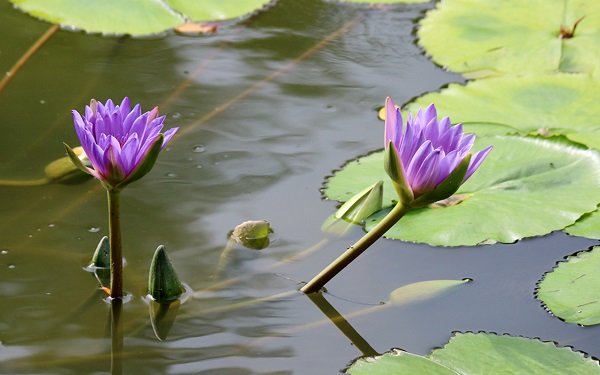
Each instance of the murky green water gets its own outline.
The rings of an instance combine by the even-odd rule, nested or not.
[[[126,95],[149,111],[156,104],[167,117],[167,127],[180,126],[180,132],[149,175],[124,190],[122,201],[124,252],[127,262],[125,288],[134,297],[124,308],[124,374],[335,374],[361,353],[331,323],[309,326],[326,318],[307,298],[299,294],[234,309],[208,310],[295,290],[362,234],[358,227],[341,239],[324,236],[319,227],[335,208],[335,203],[321,200],[320,189],[323,177],[352,157],[380,147],[384,132],[375,110],[389,94],[398,103],[461,79],[434,66],[414,44],[413,23],[429,5],[376,9],[324,1],[280,0],[274,7],[242,23],[222,27],[215,36],[188,37],[173,34],[145,39],[107,38],[60,30],[23,68],[0,95],[0,179],[39,179],[46,164],[64,155],[62,143],[77,144],[69,110],[82,110],[90,98],[119,100]],[[110,370],[109,308],[94,278],[83,270],[100,238],[107,233],[105,192],[95,180],[76,186],[0,187],[0,374],[100,374]],[[382,240],[328,285],[331,303],[344,315],[388,298],[391,291],[403,285],[423,280],[473,278],[475,282],[446,298],[348,319],[378,353],[396,346],[421,355],[445,343],[453,331],[487,331],[553,340],[598,357],[598,327],[582,328],[562,322],[546,313],[532,295],[536,281],[561,258],[596,243],[559,234],[510,245],[447,249]],[[158,245],[164,243],[182,279],[196,292],[195,298],[180,307],[178,317],[165,342],[155,338],[144,297],[151,256]],[[5,72],[49,26],[0,3],[0,71]],[[241,281],[209,292],[229,231],[242,221],[264,218],[273,224],[275,243],[260,252],[235,248],[220,279],[240,277]],[[324,240],[329,240],[317,253],[277,266],[282,260]]]

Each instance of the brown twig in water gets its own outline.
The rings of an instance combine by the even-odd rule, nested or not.
[[[25,63],[42,47],[45,42],[47,42],[54,33],[59,30],[59,25],[52,25],[22,56],[13,66],[6,74],[0,82],[0,93],[9,82]]]

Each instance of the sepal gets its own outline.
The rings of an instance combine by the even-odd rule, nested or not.
[[[463,184],[466,173],[470,163],[471,154],[467,154],[447,177],[435,188],[430,192],[419,197],[413,201],[410,205],[411,208],[415,208],[422,207],[447,198],[454,194],[460,187]]]
[[[90,169],[83,164],[82,160],[81,160],[73,149],[65,143],[63,143],[65,147],[68,156],[72,163],[80,170],[86,173],[91,175]]]
[[[140,179],[148,173],[149,173],[155,164],[161,150],[163,143],[164,139],[164,135],[160,134],[152,144],[137,167],[121,182],[114,187],[117,191],[129,184]]]
[[[389,142],[384,152],[384,167],[386,172],[390,177],[401,202],[406,205],[409,205],[414,199],[413,193],[407,181],[404,173],[404,169],[400,160],[397,150],[392,141]]]

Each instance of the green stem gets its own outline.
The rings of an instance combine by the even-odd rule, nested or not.
[[[120,216],[120,191],[109,189],[108,192],[109,219],[109,232],[110,250],[111,272],[111,277],[110,294],[111,298],[122,298],[123,294],[123,270],[122,247]]]
[[[365,235],[316,276],[299,290],[305,294],[312,293],[320,289],[329,281],[360,255],[378,239],[384,235],[391,227],[407,213],[410,207],[406,206],[399,202],[378,225]]]

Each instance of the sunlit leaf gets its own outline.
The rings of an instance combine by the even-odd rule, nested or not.
[[[204,0],[200,1],[194,0],[166,0],[167,3],[173,7],[176,11],[186,15],[190,19],[194,21],[212,21],[232,19],[244,16],[257,11],[273,2],[272,0]]]
[[[383,181],[379,180],[370,186],[361,191],[345,202],[334,214],[334,218],[343,219],[349,222],[357,224],[362,222],[365,219],[374,213],[382,209]]]
[[[361,358],[354,362],[350,368],[345,373],[353,375],[379,375],[402,374],[437,375],[455,375],[459,373],[425,357],[413,354],[400,350],[395,350],[373,358],[369,357],[365,358]]]
[[[582,353],[574,351],[567,347],[557,347],[554,343],[521,337],[483,333],[456,333],[443,348],[434,350],[428,357],[463,374],[489,374],[493,373],[502,374],[563,374],[567,375],[576,374],[600,374],[600,367],[597,361],[590,358],[585,358]]]
[[[452,292],[456,290],[467,283],[473,280],[466,278],[461,280],[431,280],[413,283],[399,288],[393,291],[390,296],[390,303],[393,305],[403,305],[409,303],[426,301]]]
[[[575,374],[600,374],[600,366],[596,360],[584,357],[582,353],[573,351],[569,348],[559,348],[554,343],[520,337],[482,333],[456,333],[443,348],[435,350],[427,356],[419,356],[399,350],[395,350],[373,358],[369,357],[357,359],[345,373],[355,375],[424,374],[429,375],[462,374],[466,375],[475,374],[562,374],[566,375]]]
[[[539,134],[545,136],[561,134],[573,142],[580,143],[592,148],[600,149],[600,100],[600,84],[596,81],[580,75],[560,74],[551,76],[512,78],[493,78],[469,82],[467,85],[453,84],[442,90],[421,96],[406,106],[408,110],[415,111],[434,102],[439,113],[449,117],[455,123],[463,123],[465,131],[480,135],[489,134]]]
[[[600,323],[600,296],[598,292],[600,288],[600,246],[596,246],[592,250],[580,252],[573,256],[569,256],[565,262],[561,262],[551,271],[545,274],[538,286],[537,296],[554,315],[568,322],[584,325],[592,325]]]
[[[600,239],[600,211],[597,210],[589,214],[583,216],[574,224],[564,229],[564,233],[565,232],[571,235],[590,238],[593,239]]]
[[[432,0],[339,0],[337,1],[344,2],[353,3],[374,4],[401,4],[399,3],[406,4],[413,4],[430,2]]]
[[[600,157],[597,151],[577,148],[537,138],[506,137],[478,137],[473,148],[477,151],[492,143],[494,148],[479,169],[457,192],[461,198],[457,202],[412,210],[386,233],[386,237],[443,246],[457,246],[499,242],[510,243],[525,237],[544,235],[572,224],[584,214],[595,210],[599,199],[598,193],[600,186]],[[345,201],[369,183],[380,179],[384,181],[383,205],[387,208],[366,219],[366,229],[370,230],[389,212],[392,202],[398,198],[383,168],[383,152],[377,152],[350,162],[326,182],[325,194],[330,199]]]
[[[419,43],[436,62],[454,72],[461,73],[470,78],[477,78],[500,75],[523,75],[552,74],[557,72],[599,74],[600,66],[600,2],[593,0],[532,0],[528,1],[514,0],[495,1],[447,0],[441,2],[421,20],[418,31]]]
[[[136,36],[156,34],[176,27],[185,24],[187,20],[196,21],[213,21],[237,18],[249,13],[259,10],[269,3],[269,0],[205,0],[201,1],[187,0],[168,0],[162,1],[152,0],[38,0],[9,0],[19,8],[33,16],[64,27],[106,34],[127,34]]]

